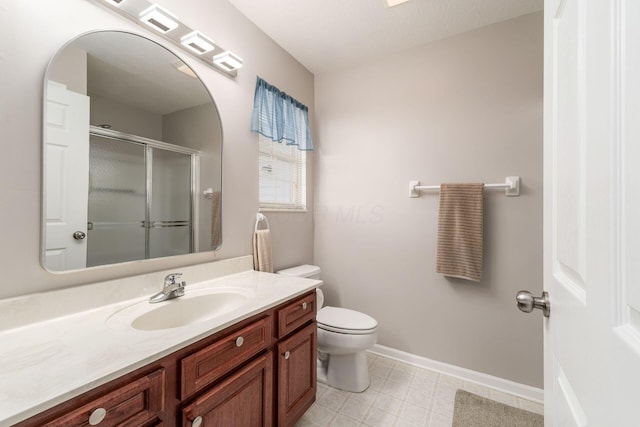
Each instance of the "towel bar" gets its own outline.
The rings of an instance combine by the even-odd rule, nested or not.
[[[213,194],[214,192],[213,188],[209,187],[209,188],[204,189],[202,193],[204,197],[208,199],[212,199],[213,198]]]
[[[489,184],[485,184],[483,188],[490,189],[505,189],[505,195],[511,197],[520,195],[520,176],[510,176],[506,178],[504,183]],[[409,181],[410,197],[415,198],[420,197],[420,190],[439,190],[441,185],[421,186],[419,181]]]

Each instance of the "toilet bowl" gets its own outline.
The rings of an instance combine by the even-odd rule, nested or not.
[[[317,292],[317,322],[318,370],[317,375],[318,381],[339,389],[354,392],[361,392],[367,389],[370,382],[365,351],[373,346],[377,340],[377,321],[364,313],[349,309],[329,306],[323,307],[324,298],[322,292],[318,287]],[[303,265],[276,272],[283,275],[320,279],[320,268],[312,265]]]

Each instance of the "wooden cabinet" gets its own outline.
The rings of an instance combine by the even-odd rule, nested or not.
[[[312,294],[308,294],[294,301],[289,303],[277,310],[277,317],[278,325],[277,338],[282,338],[299,328],[314,320],[317,311],[316,308],[316,295],[314,291]]]
[[[157,419],[164,409],[164,370],[160,369],[122,386],[75,409],[69,411],[63,415],[52,420],[41,424],[50,427],[59,427],[97,425],[108,427],[113,426],[142,426],[150,423]]]
[[[316,390],[317,326],[314,322],[277,344],[278,358],[277,376],[278,388],[278,407],[277,416],[279,426],[292,426],[315,401]]]
[[[316,386],[316,309],[315,290],[302,296],[253,316],[119,378],[83,394],[18,424],[19,427],[49,426],[85,426],[89,425],[142,427],[160,425],[169,427],[214,426],[292,426],[315,400]]]
[[[214,343],[186,357],[181,360],[182,379],[181,392],[181,400],[211,384],[235,368],[241,365],[255,355],[266,349],[271,343],[271,329],[272,321],[271,316],[264,316],[241,329],[219,339]]]
[[[268,352],[249,363],[199,396],[194,401],[183,408],[181,416],[182,426],[225,427],[235,426],[252,427],[270,427],[273,422],[272,352]]]

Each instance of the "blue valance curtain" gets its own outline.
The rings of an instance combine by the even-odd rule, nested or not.
[[[256,82],[253,112],[251,126],[251,131],[257,132],[275,141],[285,141],[287,145],[297,145],[300,150],[313,151],[313,145],[309,127],[308,108],[300,102],[258,77]]]

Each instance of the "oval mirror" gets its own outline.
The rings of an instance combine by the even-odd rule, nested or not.
[[[52,59],[45,76],[43,164],[43,222],[42,265],[50,271],[68,271],[109,264],[214,250],[221,244],[221,186],[222,130],[218,111],[208,90],[192,69],[168,49],[142,36],[120,31],[99,31],[82,35],[66,44]]]

